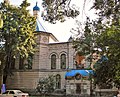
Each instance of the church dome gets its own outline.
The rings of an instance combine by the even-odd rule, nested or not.
[[[37,5],[37,3],[36,1],[36,6],[33,7],[33,11],[36,11],[34,10],[39,11],[40,11],[40,9]]]

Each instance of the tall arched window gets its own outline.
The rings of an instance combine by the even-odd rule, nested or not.
[[[61,77],[58,73],[56,76],[56,89],[61,89]]]
[[[56,55],[54,53],[51,57],[51,69],[56,69]]]
[[[61,63],[61,69],[66,69],[66,55],[65,54],[61,54],[60,61],[61,59],[60,63],[61,61],[60,65]]]

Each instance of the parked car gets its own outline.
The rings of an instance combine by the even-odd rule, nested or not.
[[[1,97],[29,97],[29,94],[28,93],[24,93],[20,90],[7,90],[6,92],[1,95],[0,96]]]

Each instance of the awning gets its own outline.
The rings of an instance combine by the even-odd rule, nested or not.
[[[79,74],[84,77],[91,75],[95,75],[94,74],[93,70],[71,70],[67,72],[66,71],[65,78],[68,77],[73,77],[77,75],[78,74]]]

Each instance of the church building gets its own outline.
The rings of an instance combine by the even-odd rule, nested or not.
[[[65,74],[68,68],[73,68],[74,58],[75,51],[72,47],[72,42],[69,41],[65,42],[59,42],[57,38],[51,33],[47,32],[40,22],[39,17],[38,19],[38,14],[40,10],[41,9],[37,6],[37,2],[35,6],[33,9],[33,14],[36,18],[36,30],[35,32],[37,37],[36,42],[37,43],[35,55],[34,55],[31,63],[33,64],[29,65],[26,65],[26,68],[23,68],[22,65],[23,64],[22,59],[17,58],[19,59],[15,62],[15,70],[13,70],[13,76],[8,77],[7,82],[7,88],[24,89],[35,89],[37,85],[39,80],[41,77],[45,77],[51,75],[57,76],[56,77],[57,83],[56,88],[60,89],[64,88],[65,84]]]
[[[23,90],[27,89],[30,90],[34,90],[37,86],[38,82],[40,78],[46,77],[50,75],[54,75],[57,83],[55,88],[58,89],[63,89],[66,87],[67,90],[65,91],[69,94],[73,94],[73,91],[76,95],[76,93],[81,94],[82,89],[81,88],[81,83],[85,84],[86,89],[85,93],[90,93],[87,90],[90,90],[89,81],[85,82],[78,80],[77,81],[73,80],[71,82],[65,78],[66,72],[71,69],[75,69],[77,67],[73,64],[75,64],[75,59],[76,53],[74,48],[73,50],[73,45],[71,39],[73,38],[68,38],[70,39],[66,42],[59,42],[55,36],[51,33],[46,31],[46,29],[42,25],[39,19],[38,12],[39,14],[40,9],[36,3],[35,7],[33,9],[33,14],[36,18],[36,32],[35,30],[36,36],[36,45],[37,43],[36,50],[34,56],[29,56],[29,64],[25,63],[18,57],[16,61],[15,62],[15,70],[13,70],[13,76],[8,76],[7,82],[6,87],[7,85],[7,89],[18,89]],[[26,64],[24,65],[22,64]],[[87,72],[86,70],[85,72]],[[24,66],[26,67],[23,67]],[[71,89],[73,90],[70,90]]]

